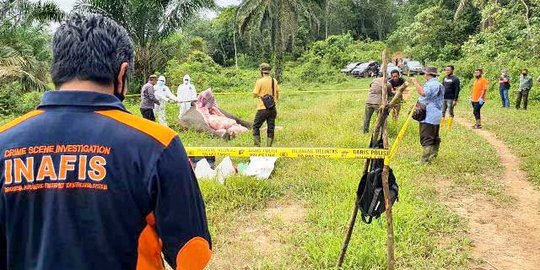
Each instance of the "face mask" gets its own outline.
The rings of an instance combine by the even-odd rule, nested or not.
[[[479,75],[474,76],[478,79],[482,76],[480,75]]]
[[[527,76],[527,73],[522,73],[523,76]]]
[[[163,81],[158,81],[157,85],[161,87],[165,85],[165,82]]]

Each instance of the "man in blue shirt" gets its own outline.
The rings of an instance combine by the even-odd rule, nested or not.
[[[442,108],[444,100],[444,95],[445,91],[444,87],[437,79],[437,68],[433,67],[426,67],[424,70],[426,82],[423,87],[420,85],[416,78],[412,78],[411,80],[420,96],[418,101],[426,106],[426,117],[420,124],[420,142],[423,147],[423,154],[420,163],[424,164],[429,163],[436,158],[439,150],[441,140],[439,136],[439,132],[442,115]]]

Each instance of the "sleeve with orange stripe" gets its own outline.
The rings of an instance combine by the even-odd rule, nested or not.
[[[211,256],[211,240],[207,224],[204,202],[198,184],[188,160],[185,150],[179,138],[176,136],[162,153],[158,162],[155,175],[149,184],[150,193],[155,203],[154,211],[156,222],[156,228],[158,235],[162,241],[165,260],[176,270],[197,270],[206,268]]]

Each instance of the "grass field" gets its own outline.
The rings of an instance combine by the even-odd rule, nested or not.
[[[294,159],[279,159],[273,179],[262,181],[241,177],[231,178],[223,185],[213,181],[201,181],[216,252],[212,265],[214,269],[328,269],[335,265],[344,233],[352,208],[356,189],[361,173],[363,161]],[[400,186],[400,200],[395,206],[396,255],[398,269],[462,269],[471,263],[471,245],[466,236],[466,227],[461,219],[438,201],[438,193],[445,188],[459,188],[466,192],[484,192],[491,200],[511,203],[494,181],[502,171],[493,148],[469,131],[457,125],[452,131],[442,130],[443,143],[439,159],[430,166],[417,166],[412,163],[420,157],[417,123],[412,123],[402,145],[396,162],[393,166]],[[275,146],[306,147],[366,147],[369,137],[360,133],[360,128],[367,91],[348,93],[302,93],[284,86],[277,124],[284,129],[277,132]],[[386,267],[385,256],[386,231],[384,217],[370,225],[358,223],[353,236],[344,269],[382,269]],[[180,133],[185,146],[252,146],[251,134],[245,134],[229,142],[215,139],[193,132]],[[246,119],[253,119],[255,102],[246,91],[245,95],[218,96],[217,100],[221,107]],[[333,90],[368,87],[369,80],[354,80],[338,86],[334,86]],[[396,122],[391,121],[389,129],[391,139],[395,137],[404,120],[404,116]],[[168,121],[173,122],[178,110],[171,104]],[[280,214],[274,211],[298,213],[293,218]],[[135,103],[128,107],[135,113],[138,109]]]
[[[229,178],[224,185],[208,180],[199,181],[205,200],[214,246],[214,255],[210,269],[328,269],[334,267],[352,208],[363,164],[361,160],[279,159],[273,177],[269,180],[260,181],[244,177]],[[445,205],[443,199],[445,193],[456,190],[463,194],[482,193],[492,202],[501,207],[513,207],[514,201],[504,193],[499,181],[503,171],[494,149],[485,141],[466,128],[457,125],[451,130],[443,128],[441,132],[442,144],[439,157],[431,166],[419,166],[412,163],[420,158],[421,148],[418,141],[418,123],[412,122],[401,146],[393,167],[400,186],[400,199],[394,208],[397,269],[463,269],[474,264],[471,241],[467,236],[467,223]],[[283,86],[277,125],[284,128],[277,131],[275,146],[294,147],[366,147],[369,137],[360,132],[369,80],[351,80],[338,85],[305,85],[301,87]],[[533,183],[540,185],[539,149],[540,131],[540,115],[537,102],[532,102],[527,112],[500,108],[498,96],[492,90],[483,111],[485,128],[504,140],[523,161],[522,166]],[[385,254],[386,234],[385,221],[383,217],[368,226],[358,221],[351,241],[344,269],[384,269],[386,265]],[[246,120],[252,120],[255,112],[255,102],[246,88],[245,94],[217,96],[218,105]],[[221,140],[188,130],[179,134],[185,146],[252,146],[252,139],[249,133],[230,141]],[[464,88],[457,110],[458,116],[472,120],[472,114],[466,101],[469,90]],[[403,113],[400,119],[390,121],[389,134],[392,142],[405,119]],[[169,123],[176,129],[177,106],[170,104],[168,108]],[[318,90],[347,90],[358,88],[359,92],[306,93],[301,91]],[[137,99],[127,99],[127,108],[135,114],[139,114]],[[246,159],[235,159],[236,164]],[[413,103],[414,96],[405,107]],[[0,124],[9,119],[0,119]]]
[[[498,90],[492,87],[489,92],[486,104],[482,110],[483,118],[483,127],[488,130],[493,132],[501,139],[510,146],[511,150],[522,160],[521,168],[527,172],[530,180],[536,187],[540,187],[540,155],[538,152],[540,149],[540,108],[538,100],[530,100],[528,110],[519,110],[515,109],[515,92],[510,92],[510,98],[511,108],[502,108]],[[469,105],[464,101],[468,99],[468,96],[462,99],[463,101],[459,108],[459,114],[473,120],[472,111]],[[533,89],[531,96],[535,93],[539,89]],[[465,89],[467,95],[471,89]]]

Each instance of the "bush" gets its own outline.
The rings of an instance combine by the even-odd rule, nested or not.
[[[30,92],[22,94],[20,89],[18,88],[17,83],[9,86],[4,86],[4,88],[0,88],[0,116],[4,116],[19,115],[24,114],[35,109],[39,105],[43,93],[35,91]]]
[[[168,85],[174,91],[178,85],[182,83],[184,75],[189,74],[193,83],[199,92],[208,88],[212,88],[214,92],[233,91],[241,91],[250,90],[258,76],[258,70],[254,68],[248,70],[244,69],[224,68],[215,63],[208,55],[200,51],[193,51],[188,57],[186,63],[181,63],[177,60],[172,60],[168,63],[166,75],[169,81]]]
[[[23,94],[20,100],[21,101],[17,103],[16,109],[16,113],[19,114],[24,114],[28,112],[33,110],[40,104],[43,93],[34,91]]]
[[[372,60],[380,61],[382,51],[385,47],[384,42],[371,42],[355,41],[350,33],[343,35],[331,36],[324,40],[313,43],[309,49],[300,58],[296,66],[292,66],[293,72],[293,78],[288,78],[291,80],[297,80],[305,82],[332,83],[339,83],[348,80],[346,76],[340,73],[340,69],[349,63],[354,62],[366,62]]]
[[[13,109],[17,103],[15,99],[15,94],[14,96],[12,92],[5,88],[0,88],[0,115],[5,116],[7,116],[12,114],[14,110]]]

